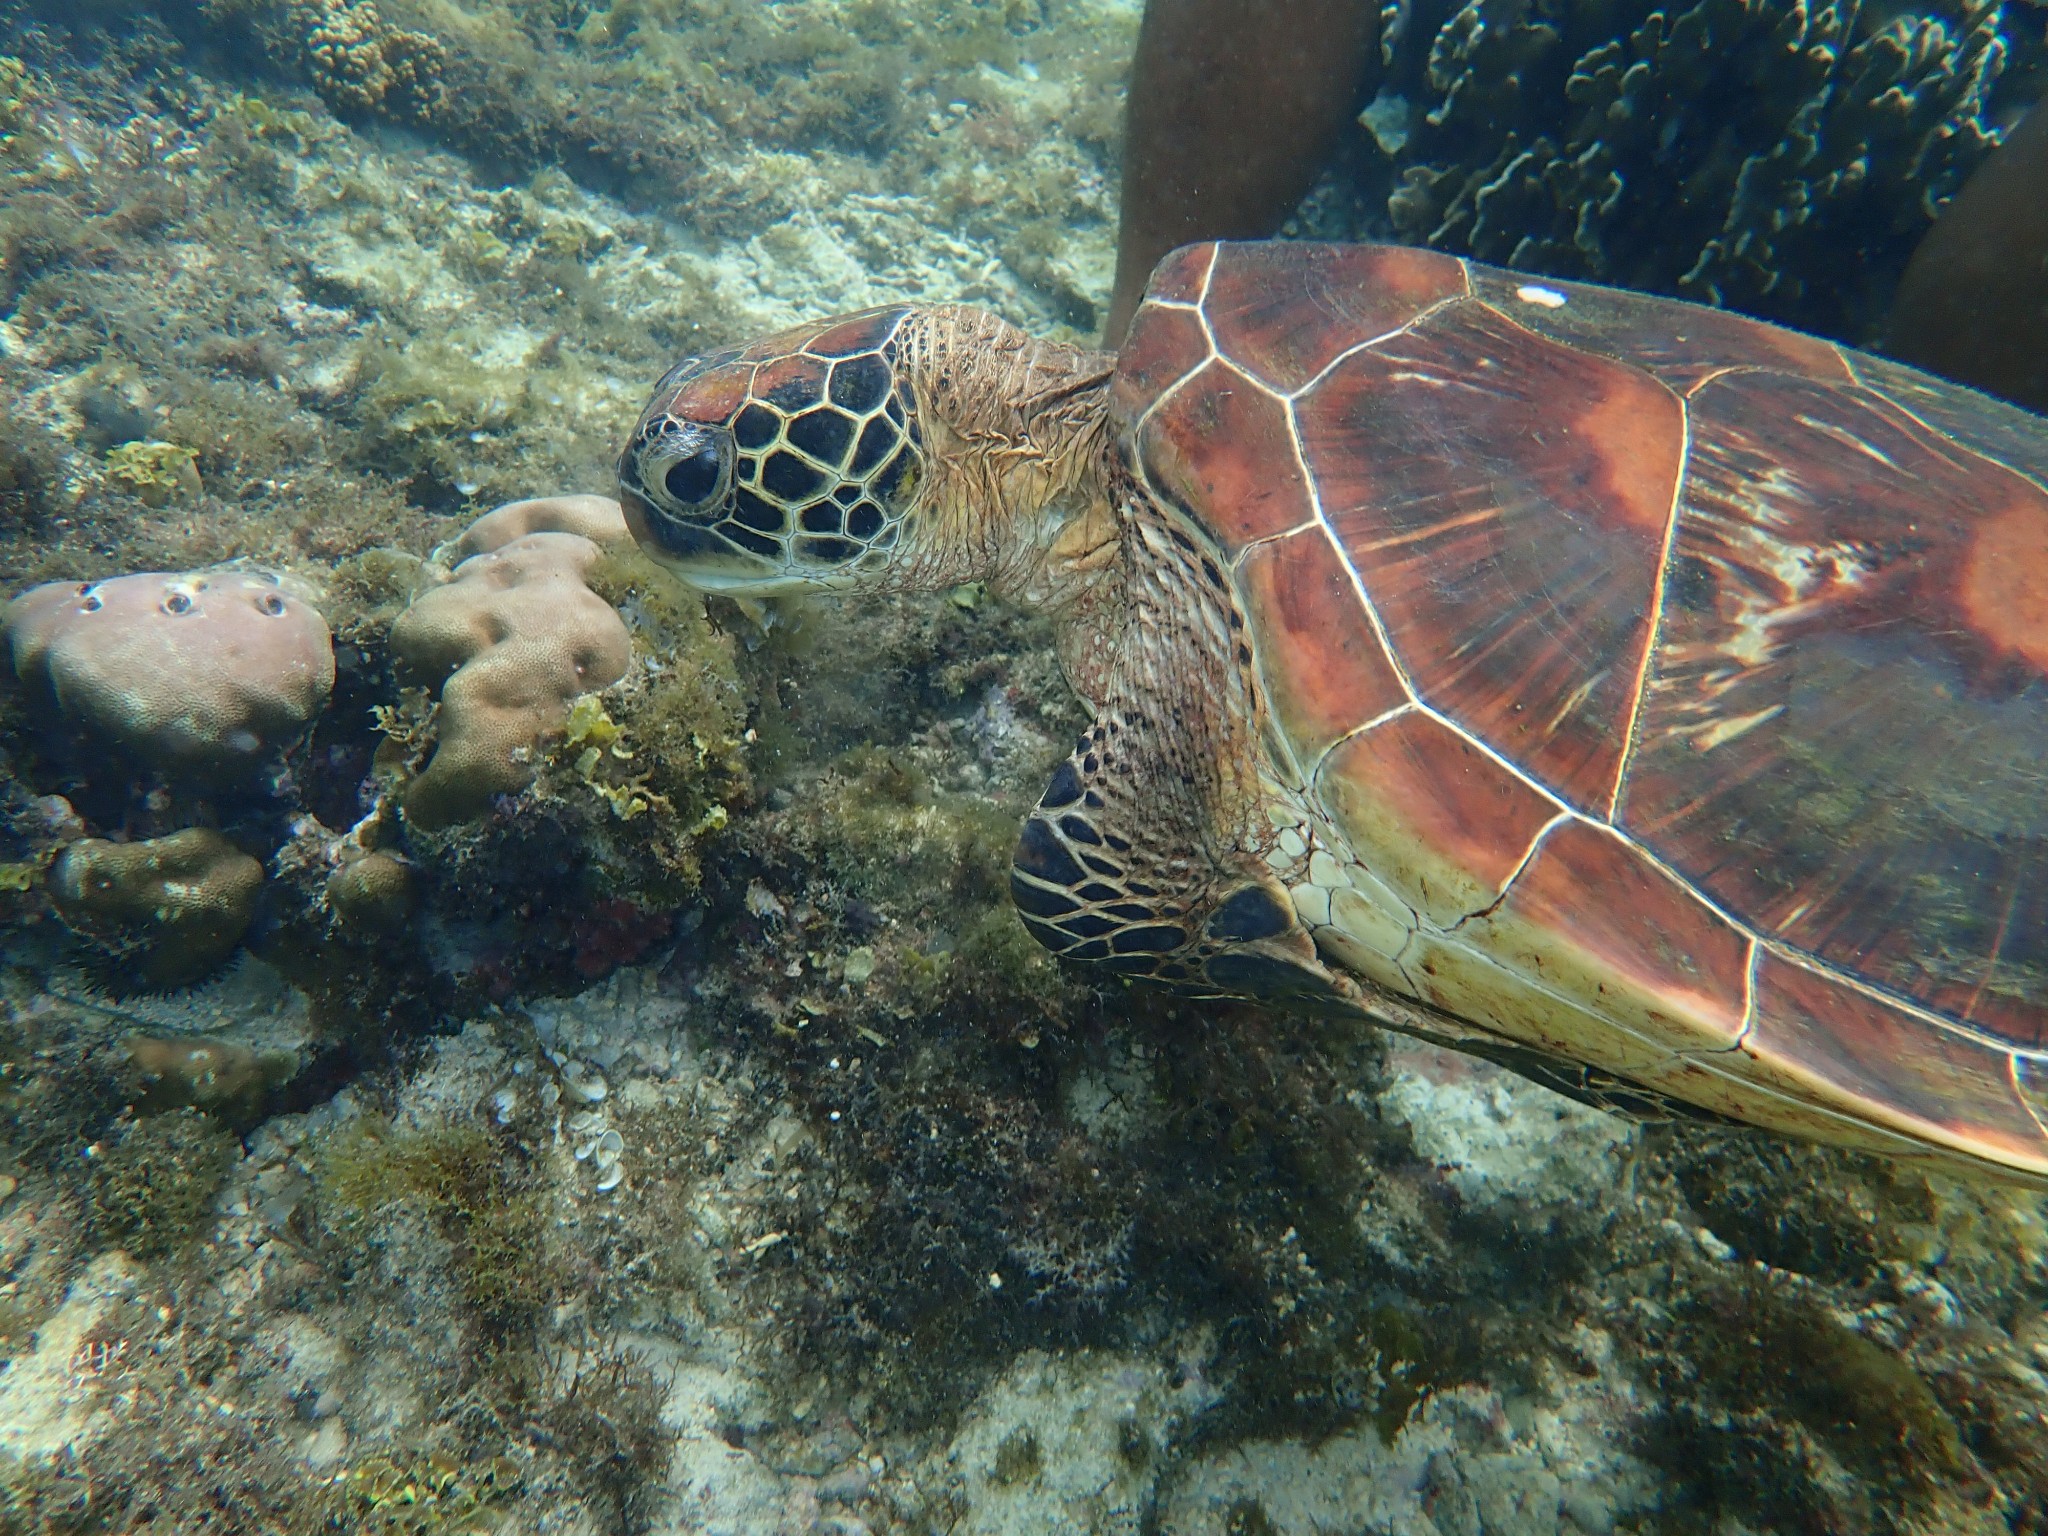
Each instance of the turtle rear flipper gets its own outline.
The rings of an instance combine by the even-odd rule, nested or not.
[[[1323,966],[1283,887],[1261,873],[1232,873],[1195,854],[1168,855],[1123,813],[1130,802],[1110,792],[1115,762],[1107,757],[1098,732],[1080,741],[1074,754],[1058,769],[1021,832],[1011,875],[1011,893],[1027,928],[1042,945],[1063,958],[1094,963],[1124,975],[1155,981],[1187,995],[1249,997],[1273,1004],[1360,1011],[1359,988]]]

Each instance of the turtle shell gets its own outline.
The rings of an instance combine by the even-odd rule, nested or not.
[[[1121,356],[1112,402],[1136,471],[1229,562],[1249,630],[1277,763],[1320,810],[1329,850],[1294,893],[1326,959],[1512,1040],[1567,1056],[1718,1113],[1832,1141],[2048,1176],[2048,421],[1896,364],[1721,311],[1503,272],[1423,250],[1279,243],[1188,247],[1159,268]]]

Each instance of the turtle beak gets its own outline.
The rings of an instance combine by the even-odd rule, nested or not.
[[[621,456],[618,466],[620,504],[629,528],[644,551],[694,587],[712,591],[757,590],[786,580],[784,542],[731,523],[731,435],[723,425],[680,418],[657,406],[649,408]]]
[[[621,478],[620,501],[626,524],[644,553],[692,587],[714,593],[761,593],[800,583],[792,582],[777,565],[759,556],[735,548],[711,528],[670,516]]]

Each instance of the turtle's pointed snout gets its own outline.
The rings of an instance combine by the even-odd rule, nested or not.
[[[787,554],[780,527],[763,527],[764,518],[736,519],[736,468],[739,456],[730,422],[746,401],[747,369],[732,367],[729,358],[688,358],[662,378],[625,447],[618,465],[620,498],[629,526],[645,551],[693,584],[712,589],[752,587],[778,579]]]

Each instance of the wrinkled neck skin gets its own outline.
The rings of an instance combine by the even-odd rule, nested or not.
[[[1110,436],[1106,400],[1113,355],[1034,338],[989,313],[965,306],[935,306],[911,317],[898,335],[898,366],[911,386],[925,449],[911,547],[895,567],[895,582],[907,590],[930,590],[978,580],[1010,600],[1063,613],[1101,587],[1114,565],[1118,531],[1110,514],[1106,485]]]
[[[979,579],[997,594],[1054,615],[1067,678],[1100,720],[1116,720],[1123,743],[1119,791],[1144,797],[1124,814],[1174,848],[1206,851],[1220,868],[1243,859],[1264,831],[1256,700],[1232,634],[1233,606],[1227,584],[1125,464],[1107,405],[1114,355],[1039,340],[978,309],[931,310],[906,325],[900,344],[925,435],[926,481],[920,492],[915,545],[899,570],[902,586],[929,589]]]

